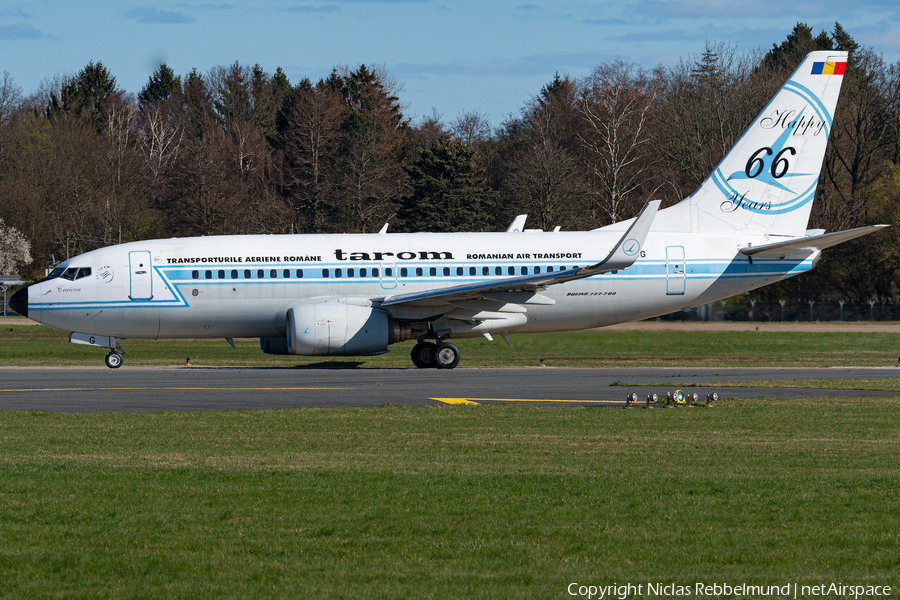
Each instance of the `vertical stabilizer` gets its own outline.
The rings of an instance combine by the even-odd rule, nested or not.
[[[802,236],[806,230],[846,65],[847,52],[817,51],[809,54],[737,141],[709,176],[693,194],[671,210],[676,214],[689,210],[693,230],[708,233],[733,233],[753,235]]]

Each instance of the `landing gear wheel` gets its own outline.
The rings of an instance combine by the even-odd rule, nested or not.
[[[120,367],[123,363],[123,355],[118,352],[111,352],[106,355],[105,362],[108,367],[114,369]]]
[[[433,354],[433,361],[435,366],[440,369],[451,369],[457,366],[460,360],[460,353],[457,347],[451,343],[441,342],[436,348]]]
[[[418,368],[432,368],[436,366],[433,361],[434,353],[436,346],[434,343],[428,342],[418,342],[411,351],[411,358],[414,365]]]

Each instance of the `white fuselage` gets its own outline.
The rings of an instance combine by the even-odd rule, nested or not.
[[[29,291],[29,318],[62,330],[122,338],[261,337],[285,336],[285,311],[298,304],[338,298],[358,299],[378,308],[380,300],[391,295],[533,274],[592,265],[603,259],[621,236],[621,226],[588,232],[457,233],[220,236],[135,242],[92,251],[67,261],[64,266],[91,268],[91,275],[71,281],[58,278],[37,283]],[[495,331],[529,333],[584,329],[648,318],[724,298],[810,270],[818,259],[818,252],[801,259],[747,259],[738,249],[771,242],[763,237],[685,233],[650,232],[637,261],[627,269],[547,287],[539,292],[546,302],[522,305],[523,320],[497,321]],[[428,305],[384,307],[393,318],[411,321],[429,318]],[[453,337],[469,337],[492,331],[489,325]]]

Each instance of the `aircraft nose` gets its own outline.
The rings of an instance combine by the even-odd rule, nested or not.
[[[25,286],[14,293],[10,298],[8,303],[10,308],[24,317],[28,317],[28,286]]]

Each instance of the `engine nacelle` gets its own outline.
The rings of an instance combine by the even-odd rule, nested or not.
[[[287,350],[290,355],[368,355],[386,352],[388,344],[409,339],[409,327],[392,319],[385,311],[370,307],[354,305],[336,301],[294,306],[287,311]]]

